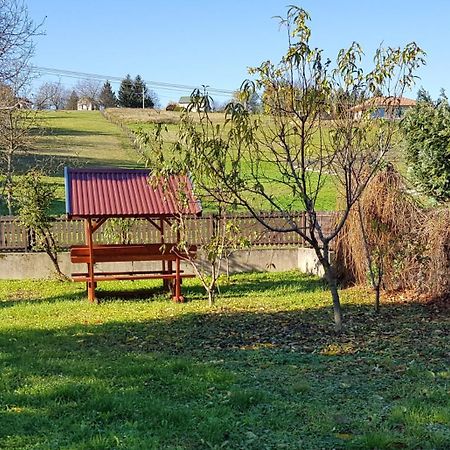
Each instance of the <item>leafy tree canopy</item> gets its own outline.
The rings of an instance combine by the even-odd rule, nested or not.
[[[191,95],[191,103],[182,117],[178,142],[173,152],[151,151],[154,156],[153,171],[189,172],[195,185],[216,202],[220,202],[231,208],[238,206],[247,210],[270,231],[299,234],[314,250],[323,269],[331,292],[336,330],[342,330],[342,318],[335,265],[330,256],[330,246],[343,227],[351,210],[393,146],[392,134],[398,130],[398,124],[385,120],[373,121],[369,110],[362,110],[359,119],[355,119],[354,108],[360,108],[360,99],[371,99],[375,93],[381,92],[386,96],[399,97],[405,88],[409,88],[415,81],[414,71],[423,63],[423,52],[413,41],[402,48],[379,48],[374,55],[372,71],[363,70],[363,49],[356,43],[339,51],[334,63],[324,58],[323,51],[310,45],[309,13],[292,5],[280,22],[287,30],[287,50],[278,63],[267,61],[250,70],[254,80],[247,80],[241,85],[240,102],[232,102],[227,106],[224,124],[217,124],[208,113],[211,100],[207,93],[198,91]],[[325,229],[324,224],[317,220],[317,200],[326,183],[332,183],[343,198],[342,213],[330,229]],[[272,116],[251,115],[246,106],[255,92],[271,93],[267,99],[263,98],[264,106],[268,106]],[[265,219],[260,212],[267,204],[284,217],[278,224]],[[305,223],[299,222],[292,212],[301,207],[305,212]],[[342,92],[340,98],[344,105],[335,106],[336,92]],[[331,120],[325,120],[333,111],[340,112]]]
[[[439,202],[445,202],[450,200],[450,105],[443,91],[437,100],[433,101],[428,93],[422,89],[419,93],[417,105],[410,111],[403,121],[402,126],[406,141],[406,158],[409,172],[414,183],[419,190]]]

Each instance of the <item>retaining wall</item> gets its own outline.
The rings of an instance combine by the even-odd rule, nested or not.
[[[224,260],[222,270],[224,271],[228,269],[230,273],[257,271],[263,271],[278,272],[296,269],[308,274],[323,275],[322,269],[313,250],[308,248],[284,248],[240,250],[233,253],[228,261]],[[0,279],[37,279],[50,278],[54,276],[54,268],[48,256],[44,253],[6,253],[0,255]],[[162,262],[147,262],[139,261],[132,263],[100,263],[96,265],[96,272],[117,270],[130,271],[159,270]],[[62,272],[69,276],[73,272],[86,272],[86,265],[71,265],[69,253],[59,253],[59,261]],[[184,262],[181,267],[188,273],[192,273],[192,267]]]

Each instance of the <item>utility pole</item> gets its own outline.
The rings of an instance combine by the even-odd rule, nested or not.
[[[145,87],[143,84],[142,91],[142,109],[145,109]]]

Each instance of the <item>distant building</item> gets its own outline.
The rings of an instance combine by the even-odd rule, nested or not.
[[[189,96],[181,96],[179,100],[177,105],[178,107],[183,109],[187,109],[189,105],[191,102],[191,97]]]
[[[360,119],[365,111],[370,111],[370,117],[374,119],[378,118],[382,118],[394,120],[402,118],[408,110],[416,105],[416,101],[414,100],[403,97],[373,97],[350,109],[353,113],[355,119]]]
[[[95,110],[99,110],[100,106],[98,102],[93,99],[89,97],[82,97],[78,100],[77,105],[77,110],[81,111],[84,110],[88,111]]]
[[[191,96],[181,96],[174,110],[184,110],[188,109],[189,105],[192,104],[192,100]],[[197,111],[197,108],[192,108],[192,111]],[[204,110],[204,108],[199,108],[202,110]]]
[[[17,100],[17,107],[20,109],[31,109],[33,106],[33,102],[30,100],[26,98],[22,97],[18,97]]]

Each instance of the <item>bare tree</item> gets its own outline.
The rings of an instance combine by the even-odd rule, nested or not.
[[[75,90],[80,98],[82,97],[86,97],[96,101],[98,101],[102,88],[102,82],[98,80],[92,79],[84,79],[78,81],[75,87]]]
[[[37,121],[36,112],[30,109],[21,109],[17,98],[9,87],[1,85],[0,90],[0,173],[3,179],[1,185],[1,197],[5,198],[10,216],[12,212],[13,181],[14,171],[14,158],[20,153],[24,153],[29,150],[32,141],[31,130],[37,126]]]
[[[5,197],[10,215],[12,211],[12,199],[14,164],[14,157],[18,153],[26,151],[30,145],[30,130],[36,126],[36,116],[35,112],[27,108],[28,100],[20,97],[30,77],[29,61],[34,52],[34,45],[33,38],[41,34],[42,23],[35,25],[29,16],[27,8],[22,0],[0,0],[0,173],[1,177],[0,196]]]
[[[199,92],[191,96],[193,103],[183,118],[178,151],[196,177],[193,182],[212,196],[225,192],[218,200],[243,207],[269,230],[284,233],[298,233],[314,250],[322,266],[331,292],[336,330],[342,330],[342,314],[335,267],[330,256],[330,246],[344,225],[351,209],[393,145],[393,137],[398,125],[390,120],[372,119],[374,107],[369,100],[377,90],[381,90],[393,109],[404,88],[413,84],[415,71],[423,62],[423,51],[413,42],[402,48],[381,48],[375,53],[373,70],[366,72],[362,69],[363,50],[356,42],[339,52],[334,65],[322,56],[323,51],[310,46],[309,16],[302,8],[289,7],[286,18],[280,20],[287,30],[289,48],[278,64],[267,61],[250,72],[257,80],[243,83],[241,95],[250,97],[256,89],[270,93],[271,116],[251,116],[242,103],[231,103],[227,109],[226,119],[223,125],[213,122],[205,105],[209,100],[208,96]],[[326,183],[331,183],[344,199],[342,214],[333,229],[327,233],[317,218],[317,200]],[[268,206],[284,216],[285,224],[275,226],[264,218],[260,211]],[[306,211],[306,227],[297,221],[292,211],[300,208]],[[339,108],[334,105],[337,90],[342,92]],[[333,120],[326,120],[333,110],[335,114]]]
[[[36,109],[52,109],[58,110],[63,109],[66,105],[70,94],[67,88],[59,81],[57,82],[44,82],[39,88],[35,97],[34,102]]]
[[[0,0],[0,83],[17,83],[17,78],[22,78],[27,69],[29,61],[34,52],[34,45],[33,38],[38,35],[42,34],[42,22],[36,25],[29,17],[27,8],[22,0]]]

